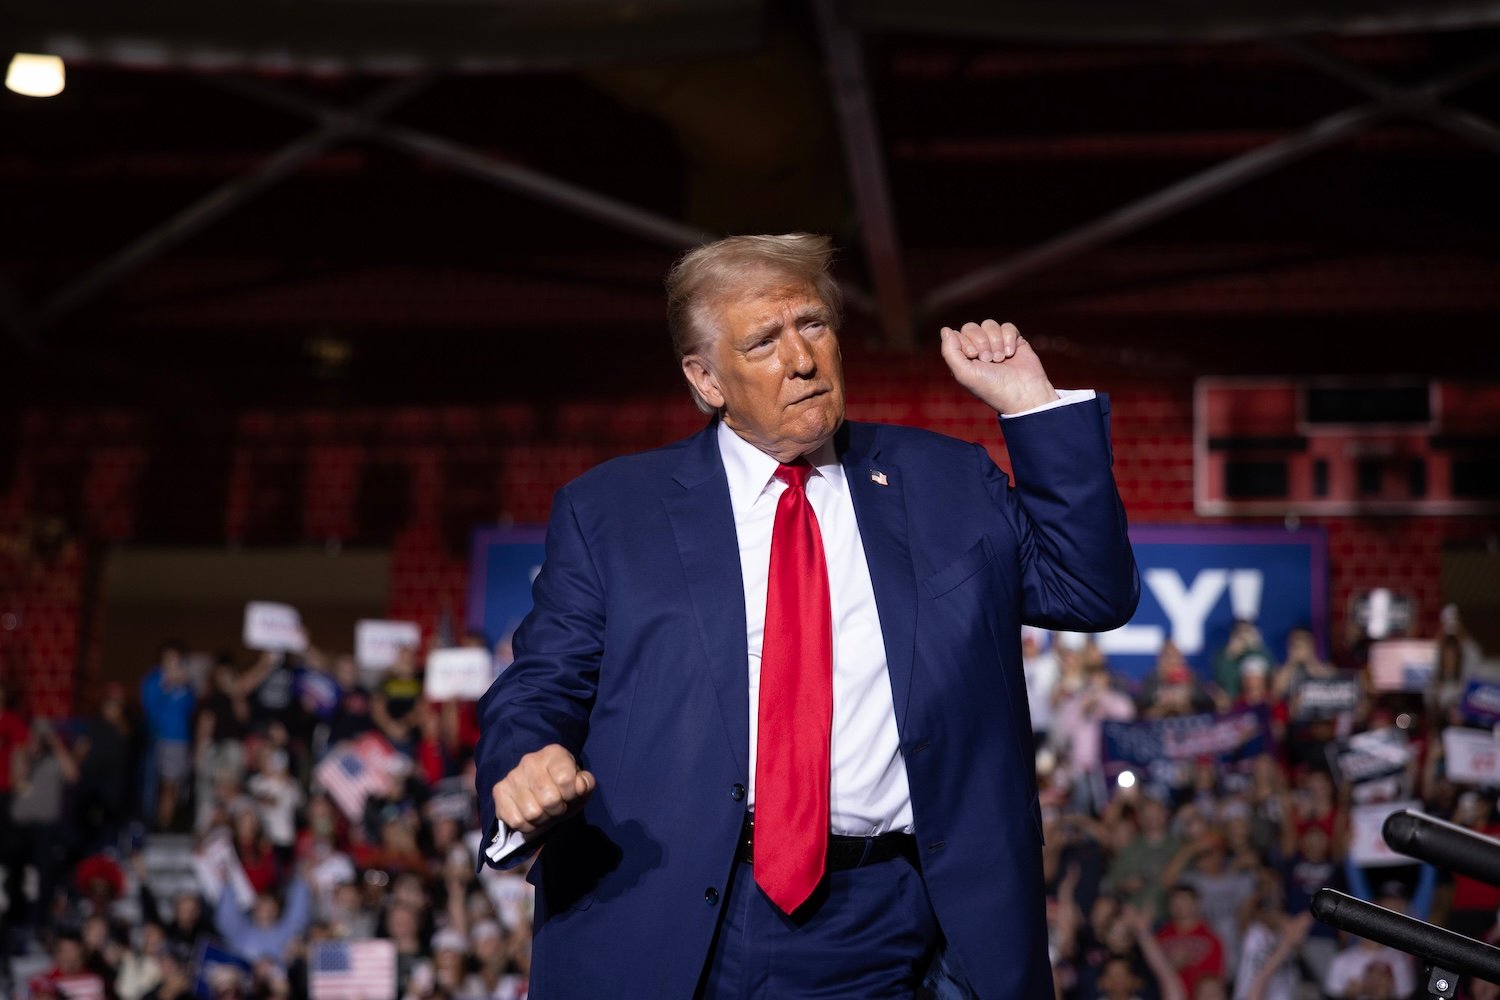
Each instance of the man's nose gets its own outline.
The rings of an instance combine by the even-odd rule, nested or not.
[[[816,372],[816,364],[810,344],[800,331],[794,329],[781,339],[785,353],[784,362],[789,372],[802,377],[808,376]]]

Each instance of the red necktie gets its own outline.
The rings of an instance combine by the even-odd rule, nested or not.
[[[791,913],[810,896],[824,874],[829,831],[829,772],[832,707],[832,623],[827,568],[817,519],[804,489],[811,469],[809,464],[781,465],[775,475],[788,485],[779,497],[772,534],[767,600],[759,688],[754,849],[754,874],[757,882],[782,911]]]

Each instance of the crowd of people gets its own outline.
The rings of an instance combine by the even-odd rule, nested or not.
[[[347,655],[265,653],[245,668],[227,653],[197,671],[185,646],[168,642],[134,693],[115,683],[103,689],[96,714],[67,727],[23,715],[12,702],[13,689],[0,686],[0,770],[5,776],[3,967],[7,995],[80,1000],[149,1000],[379,996],[385,988],[347,978],[355,973],[394,976],[399,996],[520,1000],[527,994],[532,894],[524,870],[477,872],[472,756],[477,737],[473,703],[427,700],[414,648],[373,677]],[[192,847],[193,886],[161,899],[151,885],[151,847],[167,838]],[[390,942],[374,960],[319,958],[325,945]],[[39,974],[14,975],[38,956],[49,957]],[[328,765],[344,768],[345,781],[329,780]],[[353,774],[365,760],[380,773]],[[462,644],[487,645],[484,637],[470,634]]]
[[[348,655],[264,654],[247,666],[225,653],[197,671],[187,649],[170,642],[135,690],[109,684],[92,716],[67,723],[25,716],[11,687],[0,685],[0,809],[3,818],[5,987],[12,996],[88,1000],[344,997],[323,956],[335,945],[380,941],[399,998],[521,1000],[527,993],[532,897],[524,870],[477,872],[472,754],[478,736],[472,702],[427,700],[414,648],[374,675]],[[1059,1000],[1391,1000],[1424,995],[1411,957],[1317,924],[1308,909],[1317,888],[1333,886],[1478,938],[1493,937],[1500,889],[1418,865],[1364,867],[1352,851],[1351,810],[1372,800],[1420,800],[1427,812],[1482,832],[1500,830],[1491,789],[1456,783],[1444,771],[1442,730],[1463,721],[1465,680],[1484,674],[1480,652],[1450,608],[1437,641],[1438,668],[1424,691],[1383,691],[1369,681],[1361,642],[1350,642],[1338,664],[1321,659],[1311,634],[1294,630],[1276,656],[1252,622],[1238,622],[1205,671],[1194,670],[1169,642],[1150,675],[1133,684],[1112,670],[1092,636],[1025,630],[1023,644],[1037,755],[1051,952]],[[1183,759],[1161,768],[1110,759],[1111,725],[1250,712],[1265,732],[1242,757]],[[191,837],[195,886],[161,899],[150,884],[151,846],[168,834]],[[1345,772],[1339,757],[1357,733],[1381,733],[1397,764],[1373,780]],[[1354,681],[1355,699],[1343,705],[1325,700],[1338,681]],[[1500,989],[1473,983],[1467,997],[1495,1000]],[[31,975],[11,973],[41,955],[45,967]]]

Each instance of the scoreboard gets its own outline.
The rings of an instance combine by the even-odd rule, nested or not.
[[[1412,378],[1392,380],[1326,379],[1199,379],[1194,387],[1195,511],[1202,516],[1311,514],[1334,515],[1371,514],[1465,515],[1500,512],[1500,385]]]

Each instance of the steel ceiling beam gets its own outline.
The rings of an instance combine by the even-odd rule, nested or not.
[[[920,316],[934,319],[955,306],[1013,285],[1020,279],[1126,235],[1336,143],[1378,121],[1434,106],[1437,99],[1500,68],[1500,53],[1495,53],[1425,84],[1408,88],[1389,88],[1373,102],[1327,116],[1283,138],[1216,165],[1002,261],[982,267],[932,290],[921,303]]]
[[[319,116],[320,127],[281,148],[245,174],[226,182],[146,233],[49,298],[37,312],[37,326],[44,329],[53,326],[131,272],[164,253],[173,246],[198,233],[299,169],[304,163],[361,130],[417,92],[427,80],[413,77],[389,85],[355,111],[327,110]]]
[[[1284,40],[1276,43],[1276,47],[1298,60],[1380,101],[1399,107],[1403,113],[1438,128],[1445,129],[1494,153],[1500,154],[1500,126],[1481,116],[1451,107],[1434,95],[1403,90],[1386,83],[1362,68],[1326,51],[1295,40]]]
[[[865,253],[871,276],[877,313],[887,347],[910,350],[915,344],[910,298],[878,129],[870,98],[860,36],[838,12],[834,0],[818,0],[815,8],[829,66],[830,85],[838,118]]]
[[[664,246],[683,251],[717,239],[718,235],[629,203],[416,128],[375,121],[367,123],[362,130],[364,137],[418,157],[426,158],[477,179]],[[240,95],[298,115],[321,120],[330,113],[326,105],[260,81],[242,78],[222,78],[217,83]],[[840,282],[847,303],[865,312],[874,312],[876,307],[868,293],[850,283]]]

